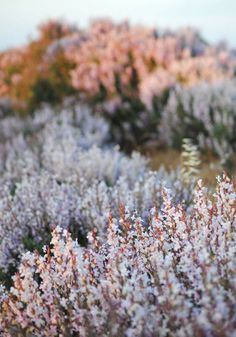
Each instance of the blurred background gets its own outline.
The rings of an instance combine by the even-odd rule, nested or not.
[[[25,118],[38,116],[45,106],[49,107],[55,114],[69,102],[73,106],[77,104],[84,105],[90,109],[92,115],[98,115],[104,118],[109,128],[108,144],[118,144],[124,152],[130,154],[133,150],[137,150],[151,158],[151,165],[156,168],[163,164],[168,167],[176,167],[180,161],[181,147],[184,139],[190,139],[198,148],[201,153],[203,165],[202,175],[209,179],[224,168],[235,173],[236,129],[236,2],[232,0],[200,0],[196,1],[176,0],[95,0],[41,0],[40,3],[32,0],[1,0],[0,23],[0,104],[2,129],[12,116],[25,124]]]

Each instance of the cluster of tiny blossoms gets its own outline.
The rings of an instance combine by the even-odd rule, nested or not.
[[[141,217],[125,208],[121,208],[121,218],[117,219],[110,215],[106,240],[101,240],[95,229],[88,234],[90,244],[89,248],[82,248],[71,236],[69,232],[57,226],[53,231],[51,245],[44,248],[44,257],[36,253],[27,253],[23,256],[18,272],[14,277],[14,286],[2,296],[2,302],[0,316],[3,337],[58,336],[75,336],[88,337],[95,336],[134,337],[175,336],[180,337],[199,336],[234,337],[236,332],[235,300],[236,288],[236,194],[235,185],[225,175],[217,183],[216,193],[210,199],[200,181],[196,189],[193,210],[187,214],[180,203],[174,205],[166,190],[163,190],[163,203],[160,209],[154,208],[150,211],[147,226]]]
[[[7,272],[8,268],[17,264],[21,253],[27,249],[35,247],[48,241],[52,226],[57,225],[70,230],[77,236],[79,231],[85,238],[87,232],[96,226],[101,237],[105,235],[109,211],[118,217],[120,205],[125,204],[132,210],[138,210],[145,220],[147,217],[147,212],[152,206],[161,204],[161,193],[163,185],[171,188],[176,200],[184,199],[188,201],[191,197],[191,186],[193,182],[186,186],[181,183],[181,174],[179,170],[169,173],[163,168],[157,171],[151,171],[148,167],[148,160],[135,151],[130,157],[121,152],[117,146],[107,145],[107,140],[109,136],[109,127],[101,117],[92,116],[87,108],[75,105],[71,111],[66,107],[56,114],[48,107],[23,123],[21,119],[13,117],[0,120],[0,125],[2,141],[0,155],[1,186],[0,197],[0,270]]]

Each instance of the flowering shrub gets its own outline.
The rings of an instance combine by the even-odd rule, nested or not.
[[[95,229],[88,236],[90,248],[82,248],[77,242],[72,240],[71,235],[60,227],[54,229],[50,246],[44,248],[45,255],[41,256],[37,253],[27,253],[23,256],[18,272],[14,277],[14,286],[2,296],[0,318],[4,337],[15,336],[161,336],[234,336],[236,320],[235,313],[235,297],[236,209],[236,189],[228,178],[224,176],[218,182],[214,199],[208,197],[200,181],[195,192],[194,208],[190,214],[186,213],[181,205],[174,205],[167,192],[163,189],[163,204],[160,210],[154,208],[150,211],[148,226],[143,225],[143,220],[135,213],[130,212],[127,208],[122,208],[120,221],[110,215],[106,241],[101,241]]]
[[[223,159],[228,159],[236,149],[236,140],[235,136],[236,120],[236,85],[235,81],[225,81],[210,85],[206,83],[200,84],[187,89],[181,86],[177,87],[171,94],[160,124],[160,136],[165,143],[177,146],[181,145],[182,139],[187,136],[197,140],[202,149],[211,149]]]
[[[40,249],[45,242],[49,242],[51,229],[54,224],[71,231],[75,237],[80,236],[81,243],[86,244],[86,236],[89,231],[96,227],[100,236],[104,237],[106,233],[107,215],[110,211],[118,217],[120,205],[125,204],[132,210],[137,210],[147,222],[149,208],[160,205],[163,185],[172,189],[175,201],[185,199],[187,203],[191,200],[194,178],[187,185],[183,183],[180,170],[168,172],[163,168],[157,171],[151,171],[148,167],[148,160],[135,151],[129,158],[117,148],[107,143],[109,132],[108,124],[101,118],[91,115],[88,108],[76,105],[71,110],[71,105],[65,107],[56,115],[49,107],[45,107],[41,112],[37,112],[33,118],[28,117],[25,123],[19,118],[15,117],[3,118],[0,122],[1,135],[2,139],[0,155],[1,188],[0,197],[0,272],[9,273],[17,265],[21,254],[27,249]]]
[[[86,41],[65,48],[65,52],[68,57],[76,66],[71,72],[73,86],[81,93],[83,98],[93,104],[100,106],[101,112],[111,123],[114,138],[123,146],[130,144],[131,148],[138,144],[142,144],[153,139],[163,142],[158,133],[161,118],[170,93],[178,83],[188,88],[202,82],[212,83],[233,76],[234,63],[228,50],[224,50],[225,56],[222,55],[222,51],[208,47],[201,40],[198,34],[190,31],[178,32],[174,34],[160,34],[152,29],[131,26],[126,23],[116,25],[109,21],[98,21],[88,29]]]
[[[77,47],[69,49],[67,53],[69,58],[76,63],[76,67],[72,71],[72,82],[74,86],[89,95],[94,96],[99,93],[102,88],[105,90],[105,94],[109,97],[122,91],[127,94],[129,90],[137,91],[138,87],[139,81],[150,73],[158,66],[162,67],[166,65],[172,60],[181,55],[181,51],[178,51],[177,43],[175,38],[167,36],[159,39],[155,38],[155,31],[151,29],[146,29],[143,27],[132,27],[126,22],[116,25],[109,21],[97,21],[88,30],[88,36],[86,41]]]
[[[15,117],[3,118],[0,122],[1,136],[2,140],[0,155],[1,189],[0,196],[0,269],[6,273],[17,265],[21,253],[28,249],[40,248],[50,237],[50,230],[55,224],[71,231],[75,237],[80,236],[85,244],[87,232],[95,227],[102,238],[106,234],[107,214],[111,212],[118,217],[120,205],[125,204],[132,210],[137,210],[144,220],[148,222],[148,210],[155,205],[160,206],[162,202],[161,194],[163,186],[171,189],[175,203],[185,199],[186,204],[191,207],[192,191],[195,181],[194,176],[190,173],[187,185],[180,170],[168,172],[163,168],[153,172],[148,167],[148,161],[138,153],[134,153],[129,157],[125,155],[116,147],[108,146],[109,128],[106,122],[100,117],[92,116],[88,108],[82,106],[74,105],[73,109],[66,105],[57,115],[47,106],[32,118],[28,117],[25,123],[19,118]]]
[[[61,156],[73,156],[74,160],[79,150],[86,150],[94,145],[103,146],[109,139],[109,126],[102,118],[91,114],[89,109],[84,106],[77,105],[72,108],[65,105],[57,115],[54,110],[46,106],[42,111],[38,111],[33,118],[29,117],[25,120],[15,117],[9,117],[0,119],[0,138],[1,142],[0,161],[0,170],[2,177],[6,176],[8,180],[14,178],[14,181],[18,181],[23,174],[29,174],[33,172],[38,172],[41,166],[45,166],[49,167],[49,162],[52,164],[57,147],[58,163],[54,163],[59,165],[59,160],[67,160]],[[58,153],[60,147],[61,149],[61,154]]]
[[[168,88],[176,81],[181,83],[190,85],[203,80],[210,82],[222,78],[232,76],[233,64],[229,51],[225,48],[223,57],[222,52],[214,48],[207,47],[207,45],[196,32],[189,30],[178,31],[174,34],[168,33],[161,34],[156,30],[138,26],[131,26],[126,22],[119,24],[115,24],[108,20],[95,22],[88,28],[86,37],[83,42],[68,46],[65,50],[66,55],[75,63],[75,67],[71,72],[73,85],[88,96],[96,97],[96,94],[102,94],[100,90],[102,89],[106,99],[118,94],[123,98],[126,96],[139,95],[139,90],[141,85],[141,97],[145,98],[145,82],[150,87],[150,82],[154,83],[153,79],[155,76],[159,79],[153,87],[156,87],[156,95],[160,94],[163,89]],[[81,32],[78,32],[78,39],[81,38]]]

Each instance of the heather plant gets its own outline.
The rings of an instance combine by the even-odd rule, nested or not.
[[[229,158],[235,150],[235,142],[236,112],[235,108],[236,96],[236,90],[235,81],[223,81],[211,85],[206,83],[199,84],[190,88],[185,88],[181,86],[176,88],[170,95],[168,103],[162,116],[162,121],[160,124],[160,129],[161,137],[165,143],[178,147],[186,136],[191,138],[198,142],[200,148],[204,150],[209,149],[219,156],[224,161]]]
[[[121,208],[120,220],[110,215],[106,241],[101,240],[95,229],[88,234],[89,248],[82,248],[77,242],[73,240],[69,232],[57,226],[53,231],[51,245],[44,248],[43,257],[37,252],[24,254],[17,274],[13,277],[14,285],[11,290],[2,292],[0,317],[3,337],[14,336],[131,336],[205,336],[230,337],[235,335],[235,269],[235,237],[236,193],[234,184],[225,175],[218,181],[215,194],[209,197],[199,180],[195,193],[194,208],[187,214],[181,204],[174,204],[164,188],[162,193],[163,203],[160,209],[154,208],[150,211],[148,224],[144,225],[143,219],[125,207]]]
[[[163,143],[158,131],[162,115],[170,93],[174,87],[178,84],[188,87],[203,81],[210,83],[233,77],[233,67],[230,58],[225,51],[227,61],[222,64],[222,54],[214,49],[210,51],[197,35],[186,32],[174,34],[160,34],[156,31],[139,27],[133,27],[126,23],[116,25],[109,21],[98,21],[88,29],[88,36],[84,43],[75,43],[75,47],[71,46],[65,51],[68,56],[74,63],[75,67],[71,72],[73,86],[79,90],[83,98],[87,100],[92,104],[100,107],[102,114],[110,121],[113,138],[123,146],[130,148],[155,140],[158,145]],[[198,43],[202,45],[202,52],[196,52]],[[189,37],[189,47],[185,42]]]
[[[193,179],[189,185],[184,186],[181,182],[181,174],[180,169],[169,173],[163,168],[157,171],[151,171],[148,166],[148,160],[135,151],[130,157],[121,152],[117,146],[108,145],[107,141],[109,133],[108,125],[102,118],[91,115],[88,108],[75,105],[73,109],[65,105],[64,109],[56,114],[47,106],[33,117],[28,117],[25,124],[19,117],[8,117],[0,121],[0,127],[3,131],[2,136],[0,163],[1,176],[0,221],[0,269],[6,274],[17,266],[21,254],[27,249],[34,250],[50,240],[50,233],[52,226],[57,225],[70,230],[75,238],[79,237],[81,243],[86,244],[86,236],[89,231],[96,227],[101,238],[105,236],[109,212],[118,217],[121,203],[129,206],[131,210],[137,210],[147,222],[149,208],[161,204],[161,192],[164,185],[172,189],[175,201],[185,200],[188,205],[191,199]]]
[[[75,46],[71,45],[65,51],[68,56],[76,65],[72,72],[72,82],[74,86],[88,95],[96,98],[96,93],[103,100],[117,95],[127,97],[135,95],[139,96],[140,92],[145,102],[145,84],[142,82],[147,82],[149,89],[151,81],[157,96],[164,88],[167,88],[176,81],[185,84],[192,84],[204,80],[210,82],[221,78],[232,76],[233,67],[230,53],[226,48],[224,51],[225,55],[223,60],[222,53],[215,48],[209,48],[195,31],[187,30],[183,30],[176,33],[161,33],[157,30],[138,26],[132,26],[125,22],[119,24],[115,24],[108,20],[94,22],[87,30],[87,35],[82,43],[75,43]],[[78,31],[78,40],[81,35]],[[76,41],[73,33],[72,38]],[[152,80],[156,77],[156,81]],[[147,89],[147,94],[150,95]]]
[[[85,241],[86,233],[95,226],[101,237],[105,235],[108,215],[111,211],[118,216],[121,203],[126,203],[133,210],[137,209],[147,218],[147,209],[161,203],[161,191],[164,184],[172,188],[175,192],[176,201],[184,197],[188,201],[190,191],[180,184],[178,172],[169,174],[163,169],[158,172],[152,172],[140,163],[140,155],[132,159],[124,158],[119,162],[121,156],[117,150],[106,153],[106,157],[110,159],[108,171],[101,175],[104,170],[103,151],[92,147],[91,151],[81,153],[83,160],[74,164],[74,173],[68,171],[68,176],[62,175],[59,167],[59,174],[44,170],[34,173],[26,172],[20,180],[9,176],[2,182],[1,203],[0,207],[1,231],[0,235],[1,241],[0,247],[1,251],[0,265],[2,270],[6,272],[18,263],[19,256],[26,248],[31,249],[42,245],[42,243],[49,240],[50,229],[55,223],[71,230],[77,238],[79,234],[81,241]],[[118,170],[114,175],[114,163]],[[68,170],[69,166],[65,165],[64,172]],[[111,168],[112,176],[108,175]]]

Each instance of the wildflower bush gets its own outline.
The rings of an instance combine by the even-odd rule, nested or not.
[[[236,130],[236,85],[235,81],[223,81],[212,85],[205,83],[197,85],[187,89],[181,86],[177,87],[171,94],[160,124],[161,137],[166,144],[180,146],[183,138],[187,136],[198,141],[199,146],[203,149],[210,149],[217,154],[224,161],[229,160],[236,149],[235,128]]]
[[[128,208],[122,208],[120,220],[110,215],[106,240],[101,240],[95,229],[88,234],[89,248],[83,248],[74,241],[69,232],[58,227],[53,230],[51,244],[45,248],[43,257],[37,253],[26,253],[22,258],[18,273],[14,277],[14,286],[2,296],[1,322],[4,336],[167,336],[234,336],[236,319],[235,314],[235,269],[236,191],[232,182],[224,175],[218,182],[216,192],[210,199],[200,181],[195,191],[195,198],[192,210],[188,215],[181,204],[174,205],[166,190],[162,190],[163,204],[159,210],[154,208],[150,211],[148,224],[136,213],[130,212]]]
[[[196,180],[193,176],[186,185],[183,181],[180,169],[168,173],[163,167],[156,171],[151,171],[148,166],[148,160],[135,151],[130,157],[120,151],[118,147],[108,143],[109,137],[109,126],[102,118],[92,115],[87,107],[75,105],[73,112],[66,106],[56,114],[49,107],[45,107],[41,112],[37,112],[34,117],[28,117],[25,123],[18,117],[3,118],[0,123],[2,141],[1,145],[0,168],[1,175],[0,208],[0,268],[4,280],[18,264],[20,256],[25,250],[41,249],[45,242],[49,242],[51,229],[55,224],[71,231],[75,238],[79,238],[82,245],[86,244],[86,234],[95,227],[101,237],[105,236],[109,212],[118,217],[121,204],[125,204],[132,210],[137,210],[147,221],[149,209],[155,205],[161,205],[161,192],[164,185],[172,189],[175,201],[185,200],[188,205],[192,197],[192,188]]]

